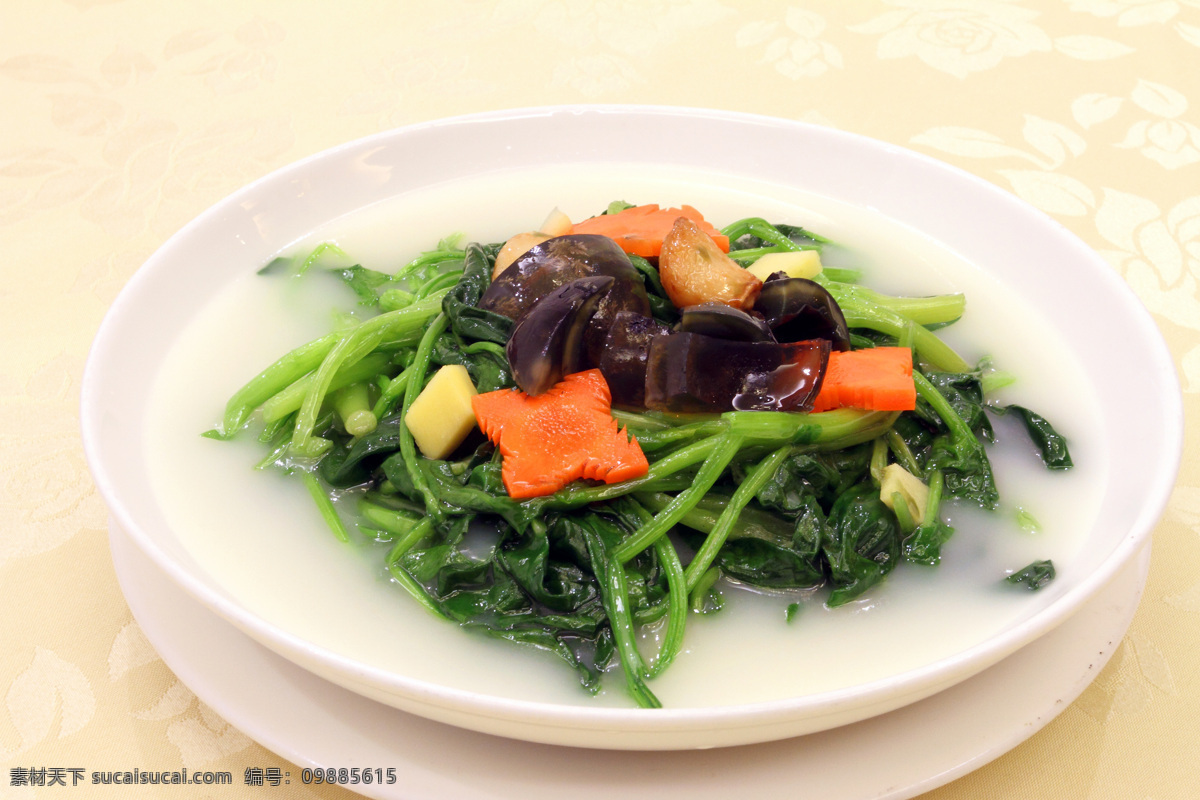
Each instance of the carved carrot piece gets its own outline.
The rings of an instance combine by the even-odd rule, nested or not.
[[[879,347],[850,351],[834,351],[830,353],[828,365],[812,410],[816,412],[845,407],[884,411],[913,410],[916,403],[916,392],[913,380],[912,353],[908,347]]]
[[[685,217],[693,221],[712,238],[723,252],[728,252],[730,247],[728,238],[706,221],[700,212],[690,205],[684,205],[679,208],[661,209],[656,203],[628,208],[615,214],[605,214],[581,221],[572,227],[571,233],[603,235],[613,239],[625,252],[647,258],[659,257],[663,241],[678,218]]]
[[[614,483],[644,475],[648,470],[648,462],[637,441],[628,435],[611,415],[611,394],[599,369],[570,374],[542,395],[532,397],[516,389],[505,389],[474,396],[472,405],[481,430],[498,446],[503,457],[502,478],[510,498],[521,499],[551,494],[580,478]]]

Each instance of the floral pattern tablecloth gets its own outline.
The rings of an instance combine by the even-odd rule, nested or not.
[[[990,765],[928,794],[929,798],[1181,798],[1197,796],[1195,754],[1200,741],[1200,141],[1200,3],[1195,0],[873,0],[869,2],[736,2],[732,0],[448,0],[438,3],[154,2],[150,0],[8,0],[0,10],[0,537],[0,798],[66,796],[71,788],[23,785],[23,768],[80,762],[178,770],[290,767],[206,708],[161,662],[123,603],[108,552],[105,509],[89,478],[77,433],[79,380],[89,343],[110,303],[142,261],[178,228],[225,194],[281,165],[344,141],[394,126],[474,111],[563,103],[647,103],[711,107],[811,121],[889,141],[950,162],[997,184],[1052,216],[1101,253],[1151,310],[1176,359],[1189,426],[1180,480],[1156,534],[1148,588],[1131,630],[1092,687],[1042,731]],[[181,790],[180,797],[237,797],[271,792],[240,786],[208,792]],[[292,785],[287,797],[347,796],[345,790]]]

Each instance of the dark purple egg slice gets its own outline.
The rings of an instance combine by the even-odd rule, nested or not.
[[[805,411],[811,409],[828,361],[831,342],[821,339],[792,343],[738,342],[697,334],[676,332],[653,340],[648,353],[644,405],[651,409],[681,413],[750,410]]]

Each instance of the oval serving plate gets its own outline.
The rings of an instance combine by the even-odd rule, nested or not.
[[[101,325],[86,368],[82,396],[82,430],[89,466],[112,514],[139,547],[192,596],[271,649],[334,683],[411,713],[488,733],[546,743],[618,749],[678,749],[755,743],[832,728],[901,707],[972,676],[1055,627],[1101,589],[1139,550],[1162,512],[1178,469],[1182,439],[1182,404],[1172,362],[1154,323],[1133,294],[1104,261],[1060,225],[985,181],[910,151],[847,133],[772,118],[690,109],[603,106],[514,110],[418,125],[359,140],[285,167],[222,201],[175,235],[136,273]],[[575,165],[694,168],[787,185],[881,214],[960,255],[1022,298],[1028,308],[1051,322],[1098,400],[1099,425],[1122,434],[1107,438],[1095,512],[1085,543],[1036,610],[979,643],[862,684],[761,702],[652,711],[515,699],[382,669],[258,614],[194,558],[157,503],[146,453],[147,405],[162,364],[185,325],[226,287],[330,221],[397,197],[480,175]],[[1137,380],[1113,377],[1113,363],[1138,370]],[[1122,383],[1121,397],[1101,390],[1116,380]]]

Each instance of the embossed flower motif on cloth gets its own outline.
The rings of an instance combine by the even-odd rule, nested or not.
[[[1129,97],[1137,106],[1159,118],[1139,120],[1130,127],[1123,141],[1115,145],[1124,148],[1137,148],[1144,155],[1168,169],[1174,169],[1200,161],[1200,128],[1189,122],[1177,119],[1187,111],[1189,105],[1186,97],[1181,93],[1167,86],[1143,80],[1139,82]]]
[[[273,49],[282,44],[286,38],[286,32],[280,24],[257,18],[239,27],[230,35],[207,29],[184,30],[172,37],[165,45],[164,52],[166,60],[195,75],[203,75],[208,86],[217,94],[224,95],[257,90],[262,84],[274,81],[278,64]]]
[[[95,717],[97,705],[95,692],[90,680],[78,664],[45,647],[35,645],[30,662],[12,678],[0,714],[14,724],[9,727],[16,736],[6,733],[6,739],[0,746],[0,753],[8,759],[33,751],[50,741],[70,736],[84,729]]]
[[[1119,147],[1137,148],[1145,155],[1168,169],[1173,169],[1200,161],[1200,128],[1190,123],[1176,120],[1166,120],[1154,121],[1142,120],[1133,125]]]
[[[761,21],[749,22],[738,30],[735,40],[739,48],[761,48],[762,54],[759,63],[772,65],[777,72],[793,80],[822,75],[832,67],[840,69],[843,65],[842,55],[836,46],[820,38],[826,27],[824,18],[810,11],[794,7],[787,9],[784,20],[785,30],[781,31],[778,21]]]
[[[221,759],[243,752],[252,747],[253,741],[225,720],[168,671],[137,622],[129,621],[116,633],[110,645],[107,660],[107,681],[127,692],[130,685],[138,686],[136,694],[144,705],[134,706],[129,713],[132,718],[143,723],[160,723],[146,726],[163,732],[159,735],[176,748],[183,765],[190,770],[202,769]]]
[[[561,0],[551,0],[538,4],[524,4],[537,9],[534,20],[537,29],[565,42],[589,45],[593,40],[616,52],[636,56],[650,54],[676,41],[688,31],[702,28],[730,15],[733,11],[716,0],[605,0],[595,3],[572,3]]]
[[[540,35],[569,46],[572,55],[556,62],[550,86],[569,88],[591,98],[622,90],[647,81],[631,60],[662,52],[689,32],[702,29],[735,13],[717,0],[604,0],[594,3],[572,3],[565,0],[500,0],[489,6],[488,17],[503,27],[532,27]]]
[[[1087,140],[1076,130],[1066,124],[1026,113],[1022,132],[1026,146],[1012,145],[990,131],[960,126],[936,126],[911,138],[912,143],[961,157],[1015,159],[1026,163],[996,170],[1011,182],[1013,191],[1025,201],[1048,213],[1071,216],[1084,216],[1095,207],[1095,194],[1089,186],[1061,169],[1083,155],[1087,148]]]
[[[889,0],[888,4],[904,10],[891,11],[851,28],[855,32],[878,35],[877,56],[882,59],[916,56],[927,65],[960,78],[966,78],[971,73],[990,69],[1007,57],[1019,57],[1035,51],[1048,51],[1052,49],[1051,39],[1042,29],[1031,23],[1039,12],[1008,3],[983,0]]]
[[[646,82],[625,59],[609,54],[598,54],[589,56],[581,56],[573,59],[569,62],[556,65],[552,75],[550,85],[554,87],[567,87],[577,91],[589,98],[595,98],[611,92],[618,92],[632,85]]]
[[[80,531],[76,515],[85,508],[94,506],[100,502],[87,478],[87,470],[82,455],[73,448],[74,442],[69,434],[52,434],[21,442],[9,450],[8,457],[22,464],[20,469],[8,471],[0,479],[0,516],[7,520],[0,542],[0,568],[11,560],[43,553],[60,546]],[[18,411],[14,418],[25,416]]]
[[[1151,199],[1113,189],[1106,189],[1095,219],[1097,230],[1115,248],[1099,251],[1124,277],[1150,311],[1185,329],[1200,333],[1200,255],[1200,195],[1191,196],[1165,211]],[[1195,345],[1182,356],[1181,364],[1187,392],[1200,390],[1200,345]]]
[[[1166,22],[1174,18],[1181,11],[1181,3],[1174,0],[1073,0],[1070,5],[1071,10],[1082,11],[1101,17],[1115,17],[1119,26],[1127,27]],[[1197,5],[1194,1],[1187,5]]]

